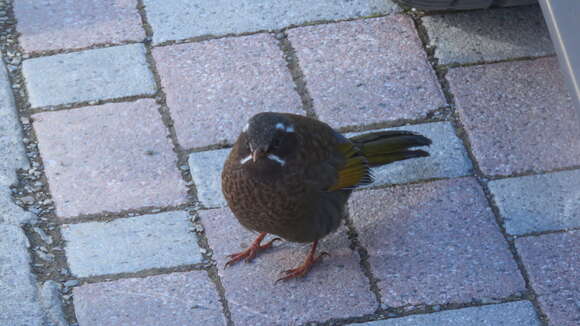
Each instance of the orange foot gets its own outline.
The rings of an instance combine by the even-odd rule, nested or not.
[[[310,251],[303,264],[296,268],[283,271],[287,275],[278,279],[275,283],[281,281],[285,281],[293,278],[300,277],[304,277],[310,270],[314,264],[320,260],[325,256],[331,256],[327,252],[323,252],[317,257],[314,256],[316,251],[317,244],[317,240],[313,242],[313,243]]]
[[[268,233],[262,232],[247,249],[241,252],[229,255],[227,256],[231,259],[224,265],[227,267],[234,264],[243,259],[247,262],[249,262],[255,258],[258,251],[270,248],[275,241],[281,241],[281,238],[275,238],[263,245],[261,245],[261,242]]]

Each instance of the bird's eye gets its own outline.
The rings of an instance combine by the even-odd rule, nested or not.
[[[269,151],[273,151],[279,148],[281,144],[281,139],[278,137],[277,137],[273,139],[270,145]]]

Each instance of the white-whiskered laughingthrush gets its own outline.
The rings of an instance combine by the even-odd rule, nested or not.
[[[375,132],[347,138],[321,121],[298,115],[280,113],[264,112],[253,116],[243,130],[233,147],[225,163],[222,175],[222,189],[229,206],[241,224],[246,228],[261,233],[245,251],[230,255],[226,267],[243,259],[250,262],[258,251],[271,247],[276,238],[265,244],[260,244],[267,234],[273,234],[290,241],[304,243],[312,242],[312,247],[303,264],[296,268],[285,271],[286,275],[278,280],[285,280],[306,275],[314,263],[324,255],[314,256],[318,241],[338,228],[346,214],[345,206],[353,189],[374,182],[369,168],[407,159],[430,156],[427,152],[412,147],[431,145],[431,140],[421,135],[407,131],[387,131]]]

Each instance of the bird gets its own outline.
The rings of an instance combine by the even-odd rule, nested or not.
[[[273,243],[283,239],[293,242],[312,244],[304,262],[297,267],[282,272],[286,274],[275,282],[306,276],[316,262],[329,255],[325,251],[316,257],[317,242],[339,227],[346,216],[346,204],[354,189],[374,182],[371,168],[403,160],[430,156],[428,152],[414,147],[431,145],[432,141],[423,135],[408,131],[384,131],[372,132],[348,138],[325,123],[317,119],[295,114],[274,112],[260,112],[249,119],[234,144],[224,164],[221,177],[223,194],[230,209],[244,228],[260,233],[247,249],[227,256],[226,268],[242,260],[248,262],[254,259],[259,252],[272,247]],[[277,236],[265,244],[261,243],[268,234]]]

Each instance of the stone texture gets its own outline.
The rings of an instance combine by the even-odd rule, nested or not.
[[[451,69],[447,76],[450,82],[451,90],[455,97],[460,118],[470,139],[474,155],[478,161],[481,169],[486,175],[506,175],[531,171],[537,172],[572,166],[580,166],[580,117],[574,108],[571,99],[567,94],[564,82],[555,57],[528,61],[510,62],[488,65]]]
[[[23,61],[22,71],[26,81],[30,104],[34,107],[39,107],[95,100],[102,100],[144,94],[152,94],[156,92],[155,82],[146,62],[144,44],[133,44],[130,45],[111,47],[30,59]]]
[[[225,319],[222,312],[222,306],[217,295],[215,287],[204,271],[194,271],[183,273],[176,273],[138,278],[123,279],[110,282],[87,284],[73,289],[75,310],[78,321],[82,326],[121,325],[147,326],[160,325],[169,326],[176,325],[226,325]]]
[[[321,119],[335,128],[403,119],[418,119],[426,116],[428,112],[446,104],[432,68],[428,63],[425,53],[411,19],[407,16],[394,15],[388,17],[297,28],[288,31],[289,39],[294,48],[316,111]]]
[[[464,176],[472,174],[472,165],[461,140],[456,136],[452,125],[448,122],[438,122],[434,123],[412,125],[395,128],[381,129],[384,130],[404,130],[416,132],[429,138],[433,141],[432,145],[423,149],[430,153],[431,157],[396,162],[380,167],[372,169],[375,181],[370,187],[386,184],[390,184],[405,183],[434,178],[448,178]],[[349,137],[356,134],[347,134]]]
[[[196,187],[198,200],[206,207],[225,207],[227,204],[221,190],[221,173],[226,159],[231,149],[222,149],[220,150],[190,153],[188,161],[193,180]]]
[[[525,290],[524,282],[502,236],[478,183],[473,178],[462,178],[376,190],[357,191],[352,196],[349,208],[362,245],[368,250],[371,268],[378,279],[378,286],[381,292],[384,306],[399,307],[407,305],[461,303],[485,299],[503,298]]]
[[[44,326],[45,320],[38,294],[38,289],[36,286],[36,280],[32,273],[30,266],[31,260],[28,251],[29,243],[24,233],[19,227],[10,225],[0,225],[0,263],[0,325],[23,326]]]
[[[366,326],[423,326],[427,325],[432,326],[504,326],[540,326],[541,324],[537,318],[532,304],[528,301],[519,301],[500,304],[466,308],[439,312],[421,315],[413,315],[405,317],[393,319],[369,322],[360,324]]]
[[[259,34],[250,36],[219,39],[202,42],[154,48],[153,53],[157,63],[162,85],[167,96],[167,102],[173,118],[178,139],[184,148],[203,147],[218,143],[233,143],[250,116],[263,111],[289,112],[300,114],[301,101],[298,94],[294,89],[294,84],[276,40],[270,34]]]
[[[274,248],[260,254],[251,264],[239,263],[227,269],[223,268],[229,254],[240,251],[248,246],[256,235],[242,228],[228,208],[200,211],[201,220],[205,228],[207,238],[216,260],[218,269],[225,291],[233,321],[237,325],[299,325],[309,321],[323,321],[332,318],[344,318],[372,313],[377,307],[374,295],[370,292],[368,280],[364,275],[359,264],[359,256],[349,248],[349,242],[343,228],[336,233],[325,238],[319,245],[320,251],[326,251],[331,255],[315,266],[305,278],[274,284],[275,280],[281,276],[280,272],[301,264],[306,256],[309,245],[297,245],[285,242],[276,244]]]
[[[73,110],[40,113],[33,116],[34,124],[52,196],[56,206],[57,215],[62,218],[73,217],[83,214],[93,214],[108,211],[119,211],[154,206],[176,206],[187,201],[186,187],[176,166],[177,158],[154,101],[146,99],[133,102],[113,103]]]
[[[259,1],[247,0],[231,1],[227,0],[213,1],[196,0],[192,1],[180,0],[164,1],[144,0],[148,20],[154,31],[153,39],[155,43],[209,35],[237,34],[265,30],[272,30],[308,22],[351,18],[390,13],[399,9],[391,0],[356,0],[350,1],[328,0],[322,0],[314,2],[306,0],[284,1]]]
[[[44,282],[44,283],[40,289],[40,294],[41,302],[43,307],[46,312],[46,316],[49,325],[54,326],[69,326],[65,319],[63,311],[62,302],[61,292],[62,288],[61,284],[51,280]]]
[[[177,211],[119,219],[109,222],[93,222],[67,225],[63,225],[61,231],[64,238],[67,242],[66,249],[66,256],[72,273],[78,277],[86,277],[109,274],[139,271],[154,268],[165,268],[200,263],[202,259],[195,234],[191,232],[192,226],[186,212]]]
[[[24,0],[14,2],[14,12],[18,22],[17,29],[20,34],[19,41],[25,51],[30,52],[88,47],[94,44],[116,44],[128,41],[139,41],[144,39],[145,33],[141,25],[141,19],[137,9],[137,0],[86,0],[80,1],[70,0],[66,1],[58,0],[36,1]]]
[[[483,10],[469,12],[427,16],[422,19],[430,40],[429,45],[435,48],[435,57],[439,60],[439,64],[485,62],[521,57],[543,56],[555,53],[552,43],[539,6],[531,6],[506,9]]]
[[[576,326],[580,320],[580,231],[568,232],[570,233],[547,234],[542,236],[521,238],[516,240],[516,247],[521,256],[531,284],[537,295],[542,311],[547,314],[550,326]]]
[[[8,75],[1,57],[0,58],[0,158],[0,199],[0,223],[21,224],[34,221],[37,217],[32,214],[24,211],[13,202],[11,191],[9,187],[17,182],[16,169],[29,169],[29,163],[26,157],[24,148],[22,144],[22,131],[18,119],[17,111]]]
[[[575,227],[580,227],[580,170],[573,170],[540,175],[512,178],[490,181],[488,185],[505,223],[507,232],[514,235],[519,235],[527,233],[563,229]]]

